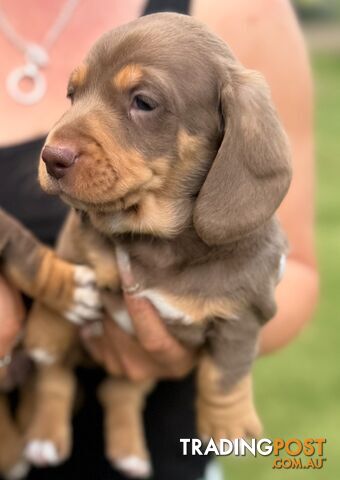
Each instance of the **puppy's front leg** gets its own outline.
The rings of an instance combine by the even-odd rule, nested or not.
[[[78,330],[74,324],[79,325],[85,320],[90,320],[100,317],[102,313],[100,309],[101,304],[98,293],[90,287],[89,290],[73,288],[71,278],[64,287],[73,293],[73,305],[63,312],[63,316],[39,302],[35,303],[28,317],[26,333],[24,340],[25,347],[34,360],[43,364],[51,364],[63,360],[72,347],[78,340]],[[82,243],[83,239],[80,233],[80,224],[79,219],[75,213],[71,212],[64,225],[58,243],[58,253],[68,261],[73,261],[79,263],[84,263],[85,259],[82,253]],[[80,276],[85,284],[88,279],[86,273],[86,267],[75,267],[75,272],[79,272]],[[64,317],[71,321],[69,323]],[[62,275],[58,279],[61,281]]]
[[[216,442],[223,438],[233,439],[244,437],[258,437],[261,433],[262,428],[253,401],[252,382],[250,373],[252,362],[256,354],[256,348],[259,325],[255,318],[251,316],[236,320],[216,320],[212,327],[206,353],[203,354],[199,364],[198,373],[198,395],[197,400],[198,422],[198,430],[203,439],[213,438]]]
[[[81,238],[82,257],[86,259],[86,263],[92,267],[96,273],[96,282],[99,288],[112,291],[116,291],[119,290],[120,284],[120,279],[115,254],[115,246],[97,232],[93,228],[88,222],[82,223],[78,219],[74,221],[78,221],[78,233]]]

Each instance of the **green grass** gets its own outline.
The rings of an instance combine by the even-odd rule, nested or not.
[[[303,480],[315,478],[319,480],[334,480],[340,478],[340,413],[340,288],[340,103],[340,56],[322,54],[313,58],[317,100],[316,117],[317,161],[317,241],[319,262],[321,277],[321,299],[314,321],[310,326],[291,346],[271,357],[258,361],[255,371],[256,398],[260,413],[266,428],[266,437],[271,438],[279,437],[288,438],[327,437],[325,455],[328,459],[322,470],[272,470],[273,457],[243,458],[229,458],[223,460],[225,468],[225,478],[243,480],[249,479],[264,480]]]

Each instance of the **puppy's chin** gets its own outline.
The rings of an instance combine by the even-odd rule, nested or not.
[[[50,176],[46,170],[44,163],[41,160],[39,164],[38,179],[39,183],[43,191],[51,195],[60,195],[61,191],[61,189],[58,180]]]
[[[190,225],[192,220],[193,201],[191,198],[173,199],[158,196],[153,193],[150,193],[142,197],[139,202],[125,209],[100,211],[98,209],[88,210],[89,217],[91,222],[95,228],[105,234],[124,234],[128,233],[145,234],[167,239],[172,238],[178,235]]]

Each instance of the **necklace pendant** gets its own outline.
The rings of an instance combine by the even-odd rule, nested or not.
[[[6,84],[8,92],[15,101],[24,105],[31,105],[37,103],[44,95],[46,91],[46,80],[44,75],[39,70],[37,64],[30,62],[23,66],[15,69],[8,75]],[[25,79],[29,79],[32,83],[32,89],[28,91],[24,91],[20,85],[20,83]]]

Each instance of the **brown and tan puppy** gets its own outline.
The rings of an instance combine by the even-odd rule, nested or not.
[[[61,259],[50,249],[44,246],[27,230],[18,222],[0,208],[0,272],[20,290],[33,298],[39,299],[42,303],[60,314],[79,322],[85,318],[96,318],[100,311],[100,304],[98,294],[95,288],[95,275],[88,267],[72,265]],[[0,474],[12,479],[22,478],[27,471],[27,465],[22,456],[24,443],[23,435],[10,412],[5,391],[9,390],[14,368],[23,370],[25,366],[20,352],[13,355],[14,359],[9,374],[5,364],[0,367]],[[45,351],[37,350],[30,353],[40,359],[48,360]]]
[[[71,76],[67,92],[72,105],[50,132],[43,150],[39,173],[40,183],[46,192],[58,195],[74,208],[62,235],[58,252],[69,260],[87,262],[96,270],[100,285],[116,293],[115,309],[110,313],[126,330],[132,326],[120,297],[120,289],[115,261],[116,248],[130,261],[133,274],[139,285],[138,295],[150,300],[173,333],[183,342],[201,349],[198,371],[198,425],[201,436],[219,439],[259,435],[260,424],[253,404],[250,371],[256,354],[258,334],[262,325],[275,314],[274,293],[287,245],[274,216],[289,187],[291,176],[290,158],[286,138],[273,107],[266,84],[260,74],[245,69],[235,58],[226,44],[191,17],[166,13],[145,17],[107,33],[98,40],[83,63]],[[99,392],[106,410],[107,452],[109,459],[126,473],[142,476],[148,474],[149,464],[141,426],[141,411],[148,386],[112,379]],[[36,331],[44,316],[43,309],[37,305],[28,341],[31,348],[51,349],[59,360],[65,359],[76,343],[75,332],[68,331],[67,349],[52,343],[47,324],[37,346]],[[34,462],[36,454],[48,457],[46,443],[54,438],[37,429],[27,448],[27,456]],[[50,322],[52,332],[68,328],[54,316]],[[53,460],[64,457],[56,447]]]

